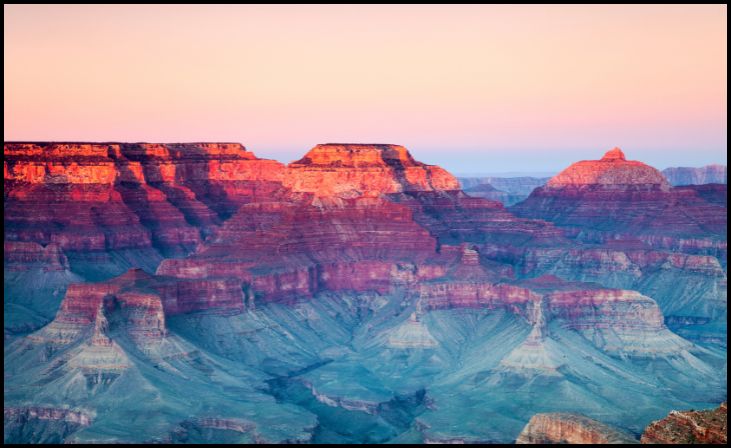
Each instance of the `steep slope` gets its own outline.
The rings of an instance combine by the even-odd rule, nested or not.
[[[179,313],[187,313],[204,299],[206,312],[241,313],[240,296],[234,305],[226,299],[234,292],[205,281],[167,283],[139,271],[131,271],[106,283],[71,285],[56,318],[46,327],[5,347],[5,442],[72,442],[81,443],[194,441],[194,434],[212,430],[214,441],[233,437],[240,442],[293,442],[309,440],[315,423],[314,417],[289,405],[280,405],[263,393],[265,376],[253,369],[210,356],[167,330],[166,319]]]

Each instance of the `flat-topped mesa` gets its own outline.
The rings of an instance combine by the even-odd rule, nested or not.
[[[315,145],[302,159],[292,164],[298,164],[352,167],[354,168],[376,166],[386,167],[395,163],[400,163],[405,166],[425,166],[425,164],[415,161],[406,148],[400,145],[384,144],[342,144],[329,143]]]
[[[54,142],[11,142],[4,144],[4,178],[6,183],[10,181],[49,184],[111,184],[117,181],[145,183],[152,182],[238,180],[265,180],[280,181],[285,165],[275,161],[258,158],[239,143],[76,143]]]
[[[650,189],[659,189],[665,191],[670,190],[670,185],[660,171],[639,161],[627,161],[624,154],[618,147],[609,151],[599,160],[587,160],[576,162],[548,181],[545,187],[550,189],[591,186],[605,188],[617,188],[642,187]]]
[[[413,191],[460,190],[460,185],[456,178],[440,167],[415,161],[406,148],[398,145],[382,144],[321,144],[316,146],[301,159],[289,164],[283,183],[296,192],[311,192],[318,196],[329,196],[352,197],[363,195],[375,195]]]

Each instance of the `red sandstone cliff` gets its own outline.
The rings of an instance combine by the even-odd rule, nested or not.
[[[201,241],[201,230],[206,231],[256,194],[269,194],[280,186],[284,167],[277,162],[258,159],[238,144],[197,143],[189,144],[53,143],[6,143],[4,147],[5,239],[15,241],[34,241],[42,244],[57,243],[65,250],[109,250],[156,246],[165,253],[187,253]]]
[[[639,443],[632,436],[609,426],[581,415],[564,413],[544,413],[533,416],[518,437],[515,443],[522,444],[634,444]]]

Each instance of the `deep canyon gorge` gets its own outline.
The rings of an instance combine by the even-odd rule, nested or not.
[[[725,441],[727,382],[727,188],[725,183],[690,183],[721,178],[721,171],[673,173],[673,183],[661,172],[614,149],[573,164],[549,180],[525,180],[495,201],[490,187],[464,186],[445,169],[417,161],[404,146],[385,144],[320,144],[290,164],[259,158],[238,143],[147,143],[5,142],[4,147],[4,272],[5,442],[44,443],[186,442],[251,443],[313,442],[326,443],[514,443],[612,443]]]

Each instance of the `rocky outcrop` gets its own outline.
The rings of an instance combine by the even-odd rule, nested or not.
[[[673,167],[664,169],[662,173],[668,180],[670,184],[675,186],[686,185],[719,184],[727,184],[727,167],[724,165],[713,164],[700,167]]]
[[[665,418],[654,422],[647,427],[641,436],[641,443],[646,444],[727,444],[727,406],[725,402],[715,409],[696,411],[673,411]]]
[[[522,444],[634,444],[639,443],[632,436],[612,427],[578,414],[560,413],[544,413],[533,416],[518,437],[515,443]]]
[[[110,324],[119,325],[134,341],[146,343],[163,338],[167,333],[165,321],[167,316],[200,311],[229,314],[241,312],[245,306],[245,299],[240,282],[233,279],[180,279],[151,276],[138,268],[106,282],[96,283],[80,283],[70,285],[53,322],[42,330],[30,336],[32,340],[62,345],[72,342],[87,330],[92,329],[92,345],[112,345],[106,334]]]

